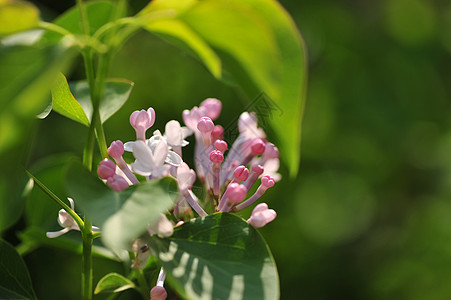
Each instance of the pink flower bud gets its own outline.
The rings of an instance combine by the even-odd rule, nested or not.
[[[215,164],[219,164],[223,162],[224,158],[224,157],[222,152],[217,150],[213,150],[210,154],[210,160]]]
[[[200,108],[204,111],[207,116],[213,120],[216,120],[219,116],[221,112],[222,106],[222,104],[220,100],[213,98],[209,98],[205,100],[200,104]]]
[[[239,181],[243,181],[247,180],[247,179],[249,175],[249,171],[245,166],[241,165],[236,168],[233,173],[235,178],[235,180]]]
[[[115,159],[117,159],[121,158],[124,152],[124,145],[122,141],[118,140],[113,142],[112,142],[109,148],[108,149],[108,154]]]
[[[214,124],[210,117],[202,117],[199,121],[197,125],[197,129],[202,133],[210,133],[212,132],[214,128]]]
[[[260,138],[253,140],[251,144],[251,149],[252,155],[260,155],[264,153],[265,149],[265,144],[262,139],[258,139]]]
[[[150,292],[150,300],[165,300],[167,297],[167,293],[164,287],[160,286],[156,286],[152,288]]]
[[[119,192],[125,189],[129,186],[126,180],[121,176],[116,174],[116,175],[107,179],[107,183],[111,188],[117,192]]]
[[[274,144],[270,143],[266,143],[265,150],[263,156],[264,154],[265,159],[279,158],[279,151],[277,147]]]
[[[217,139],[214,143],[215,148],[219,151],[223,153],[227,150],[227,143],[225,141]]]
[[[272,176],[267,175],[262,177],[261,181],[262,187],[263,185],[266,189],[269,188],[270,188],[274,186],[275,182],[274,178],[270,177]]]
[[[264,169],[261,165],[255,164],[256,165],[252,165],[251,169],[252,173],[258,176],[259,176],[263,173]]]
[[[224,130],[222,126],[220,125],[216,125],[211,133],[211,139],[214,141],[223,138]]]
[[[245,197],[247,193],[247,190],[245,186],[237,183],[230,183],[227,189],[228,200],[234,204],[240,203]]]
[[[153,108],[149,108],[146,112],[146,110],[135,111],[131,114],[130,119],[130,123],[135,129],[139,128],[143,128],[146,130],[150,128],[154,124],[155,120],[155,112]]]
[[[154,124],[155,120],[155,112],[153,108],[149,108],[147,111],[143,110],[139,111],[135,111],[131,114],[130,119],[130,123],[136,131],[137,139],[141,140],[145,140],[145,132]]]
[[[266,203],[259,203],[254,209],[252,213],[250,218],[247,220],[249,224],[256,228],[259,228],[264,226],[268,223],[272,221],[276,218],[277,214],[273,209],[268,209],[268,207]]]
[[[97,172],[98,176],[103,179],[107,179],[114,176],[116,173],[116,164],[111,160],[107,158],[106,158],[100,162],[98,167]]]

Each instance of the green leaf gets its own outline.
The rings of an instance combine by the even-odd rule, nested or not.
[[[215,77],[220,78],[221,74],[221,62],[218,56],[204,40],[200,37],[188,26],[184,23],[178,20],[158,20],[146,24],[144,28],[151,32],[156,34],[161,37],[166,39],[197,57],[200,61],[204,63],[207,68]]]
[[[302,121],[305,105],[308,74],[307,57],[306,47],[299,31],[290,16],[277,1],[269,0],[246,0],[245,3],[255,10],[259,15],[263,17],[271,28],[274,35],[279,54],[278,58],[278,62],[280,70],[280,75],[277,85],[278,94],[273,95],[269,94],[271,98],[278,106],[270,121],[279,141],[281,148],[281,156],[288,163],[288,167],[291,176],[296,176],[299,167],[301,148],[300,150],[301,141]],[[262,86],[261,90],[267,92]]]
[[[66,79],[63,74],[59,74],[59,75],[54,85],[51,90],[52,94],[52,100],[53,110],[66,117],[89,127],[89,123],[90,123],[86,114],[79,102],[75,99],[70,90]]]
[[[136,287],[134,283],[128,279],[121,275],[116,273],[110,273],[106,275],[98,282],[98,283],[95,289],[94,294],[98,294],[104,292],[115,293],[123,291],[131,288],[135,288]]]
[[[0,240],[0,299],[36,299],[36,298],[28,271],[24,262],[20,256],[12,246],[3,240]]]
[[[250,100],[254,100],[250,109],[257,112],[263,127],[267,124],[271,124],[278,140],[282,158],[288,164],[291,175],[296,175],[300,159],[301,124],[304,107],[307,72],[306,55],[302,39],[292,19],[276,0],[219,0],[185,1],[160,0],[151,2],[142,12],[147,14],[171,9],[175,11],[173,18],[185,24],[184,28],[193,33],[189,35],[179,36],[169,33],[172,39],[178,39],[186,44],[192,41],[191,35],[195,36],[196,40],[203,41],[210,46],[220,58],[223,71],[220,78],[226,82],[232,82],[240,86]],[[190,48],[195,52],[202,48]],[[206,65],[208,60],[201,59]]]
[[[178,292],[190,299],[244,299],[249,300],[256,299],[279,299],[279,284],[276,266],[273,258],[264,240],[256,230],[241,218],[227,213],[218,213],[213,215],[193,220],[175,228],[173,236],[168,238],[151,237],[149,244],[166,271],[171,282]]]
[[[2,84],[0,88],[0,155],[10,147],[16,144],[21,140],[21,136],[28,132],[28,126],[38,113],[42,111],[46,105],[50,87],[61,70],[65,70],[73,60],[76,52],[73,48],[69,48],[58,46],[47,47],[23,46],[12,46],[8,47],[0,47],[0,80]]]
[[[108,1],[89,1],[84,4],[87,14],[89,25],[89,31],[91,35],[102,26],[110,21],[112,16],[115,11],[115,3]],[[75,6],[54,20],[54,23],[66,29],[74,34],[82,34],[83,30],[81,24],[79,8]],[[52,43],[57,42],[64,37],[56,32],[46,31],[43,35],[41,40],[43,41]]]
[[[52,89],[52,94],[53,110],[68,118],[87,126],[89,126],[93,111],[89,88],[87,81],[72,82],[68,85],[66,78],[61,73]],[[122,107],[128,99],[134,85],[133,82],[123,79],[108,79],[105,84],[104,94],[100,104],[100,114],[102,123],[108,119]]]
[[[22,1],[0,0],[0,36],[7,35],[24,31],[35,28],[39,22],[39,11],[32,3],[28,2]]]
[[[47,104],[51,84],[55,79],[59,71],[66,69],[75,56],[74,48],[69,48],[57,46],[47,47],[27,46],[0,46],[0,104],[0,166],[9,172],[0,173],[0,232],[10,226],[16,221],[22,211],[25,198],[22,194],[23,189],[27,181],[23,171],[24,157],[23,144],[28,143],[27,139],[32,131],[32,123],[36,116]]]
[[[94,225],[99,226],[102,230],[102,239],[106,246],[116,251],[124,249],[128,249],[133,240],[137,238],[146,231],[147,227],[157,222],[162,213],[166,211],[173,206],[177,196],[177,186],[176,181],[168,177],[139,184],[131,187],[119,193],[112,190],[108,187],[99,179],[91,174],[80,163],[73,163],[68,169],[67,185],[69,193],[76,203],[92,221]]]
[[[101,122],[103,123],[107,120],[123,106],[128,99],[132,90],[134,83],[125,79],[108,79],[105,84],[104,93],[99,108],[100,112]],[[90,97],[89,86],[87,81],[70,82],[70,88],[73,94],[82,107],[90,122],[92,115],[93,108],[92,107],[92,103]]]

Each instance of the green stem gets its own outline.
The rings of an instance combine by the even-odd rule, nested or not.
[[[95,77],[94,73],[92,49],[86,48],[83,52],[83,57],[86,75],[90,89],[90,94],[92,100],[94,97]],[[90,170],[92,169],[92,163],[94,146],[95,136],[95,129],[93,120],[91,118],[91,123],[89,128],[89,132],[83,155],[83,162],[84,166]],[[94,108],[95,111],[95,105]]]
[[[90,221],[85,217],[85,226],[82,232],[83,245],[82,264],[82,286],[83,300],[92,300],[92,290],[93,286],[92,281],[93,274],[92,265],[92,248],[93,240],[92,225]]]
[[[60,34],[64,36],[73,36],[73,34],[71,32],[64,28],[53,23],[46,22],[44,21],[40,21],[38,24],[38,28],[44,29],[50,31]]]
[[[148,299],[150,292],[149,287],[145,278],[143,270],[138,269],[137,271],[136,269],[136,277],[138,281],[140,289],[139,289],[144,299]]]
[[[33,175],[27,170],[25,170],[25,171],[29,177],[33,179],[35,184],[45,193],[52,199],[71,216],[75,221],[80,229],[82,231],[85,225],[83,221],[71,208],[40,181]]]
[[[85,215],[84,225],[85,225],[82,231],[83,246],[82,265],[82,300],[92,300],[92,245],[93,241],[92,224],[90,220]],[[93,56],[91,47],[86,47],[83,51],[83,56],[87,77],[91,92],[91,99],[95,93],[92,92],[95,86],[95,75],[93,65]],[[94,132],[95,124],[91,124],[85,149],[83,155],[83,163],[90,171],[92,168],[92,164],[94,144]],[[86,11],[82,0],[77,0],[77,5],[79,9],[81,22],[82,22],[83,32],[86,39],[89,39],[90,35],[89,30],[89,25]]]

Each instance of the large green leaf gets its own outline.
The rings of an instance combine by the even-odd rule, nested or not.
[[[143,183],[133,186],[119,193],[116,192],[107,187],[102,181],[87,171],[84,167],[77,163],[73,163],[69,168],[67,185],[70,196],[74,199],[76,204],[80,206],[85,214],[98,226],[102,229],[102,238],[105,245],[114,250],[128,249],[133,240],[137,238],[146,231],[147,227],[157,222],[163,212],[169,209],[174,203],[177,197],[177,185],[174,179],[168,178],[164,178]]]
[[[178,39],[182,45],[202,41],[212,47],[219,56],[224,70],[221,74],[223,80],[229,82],[232,77],[235,83],[241,87],[249,99],[254,101],[249,109],[256,111],[263,124],[271,124],[281,149],[281,157],[287,162],[292,176],[297,173],[300,157],[301,122],[304,108],[306,81],[306,56],[302,39],[293,21],[284,9],[274,0],[228,0],[183,1],[161,0],[152,2],[142,11],[143,15],[166,10],[171,8],[176,12],[172,18],[183,23],[186,30],[190,29],[190,35],[175,34],[169,31],[165,33],[172,39]],[[191,47],[191,51],[197,52],[198,56],[202,55],[204,48]],[[148,25],[147,29],[152,30],[152,25]],[[206,64],[208,60],[201,59]]]
[[[28,271],[24,262],[20,256],[12,246],[3,240],[0,240],[0,299],[36,299],[36,298]]]
[[[144,28],[151,32],[156,34],[170,41],[176,45],[186,50],[202,61],[211,73],[218,78],[221,76],[221,62],[218,56],[204,40],[188,26],[182,21],[171,19],[167,19],[163,20],[159,20],[150,22],[145,22]]]
[[[179,293],[190,299],[244,299],[248,300],[279,299],[279,284],[276,266],[272,256],[264,240],[256,230],[241,218],[227,213],[219,213],[203,218],[197,218],[176,228],[172,237],[166,238],[151,237],[149,244],[166,271],[171,282]]]
[[[23,46],[11,46],[9,47],[0,47],[0,121],[0,154],[19,141],[21,136],[27,132],[30,122],[45,106],[51,84],[53,83],[60,70],[64,70],[75,57],[75,49],[58,46],[47,47]]]
[[[39,19],[39,11],[32,3],[24,1],[0,0],[0,36],[5,35],[11,34],[31,29],[37,26]]]
[[[115,10],[115,4],[110,1],[89,1],[84,4],[89,24],[89,32],[91,35],[102,26],[110,21]],[[82,23],[80,19],[79,7],[75,6],[57,18],[53,23],[54,23],[66,29],[74,34],[82,34],[83,32]],[[45,42],[56,42],[62,39],[64,37],[56,32],[46,31],[41,40]]]
[[[120,292],[131,288],[135,288],[135,284],[133,282],[121,275],[116,273],[110,273],[106,275],[98,282],[94,292],[95,294],[102,293],[108,293],[106,292],[115,293]]]
[[[25,46],[2,46],[0,51],[0,163],[3,169],[8,171],[0,174],[0,225],[0,232],[15,222],[20,214],[25,199],[22,195],[22,190],[26,182],[23,170],[23,160],[25,156],[23,146],[27,141],[28,136],[33,132],[32,123],[38,113],[45,107],[50,91],[50,87],[59,71],[66,69],[74,57],[75,51],[71,48],[56,46],[49,47]]]

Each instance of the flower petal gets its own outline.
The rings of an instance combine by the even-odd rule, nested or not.
[[[47,232],[46,235],[48,238],[55,238],[60,236],[66,233],[71,230],[69,228],[65,228],[59,231],[53,232]]]
[[[142,141],[138,141],[134,144],[133,149],[133,154],[135,157],[137,161],[139,161],[140,165],[146,168],[147,168],[149,172],[153,166],[154,168],[155,164],[155,163],[153,155],[151,149]]]
[[[165,140],[161,139],[156,146],[155,150],[153,152],[153,156],[156,168],[162,166],[168,155],[168,150],[169,152],[168,146]]]
[[[180,166],[183,162],[182,158],[176,153],[173,151],[168,151],[167,158],[166,156],[165,162],[173,166]]]
[[[168,144],[172,146],[176,146],[180,145],[183,140],[182,130],[179,122],[175,120],[171,120],[166,124],[165,129],[165,134],[167,141]]]

